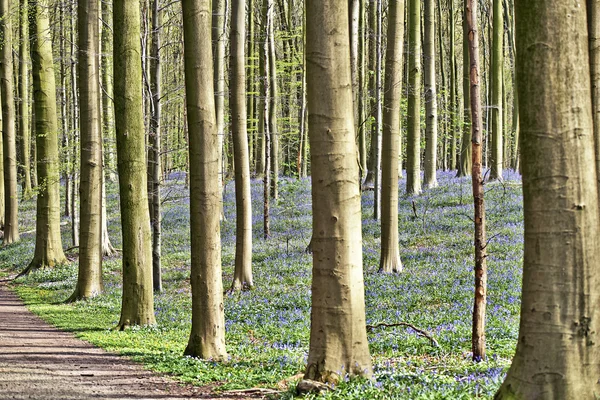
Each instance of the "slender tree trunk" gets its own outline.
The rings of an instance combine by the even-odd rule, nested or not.
[[[236,247],[234,276],[231,291],[251,289],[253,285],[252,270],[252,217],[247,123],[247,116],[245,92],[246,77],[245,70],[245,54],[244,47],[246,34],[245,23],[245,6],[243,0],[232,0],[232,16],[230,36],[231,43],[230,54],[230,96],[231,118],[234,151],[236,199]]]
[[[227,358],[225,343],[225,328],[221,266],[220,224],[221,196],[219,181],[219,142],[215,116],[212,54],[210,42],[202,39],[209,37],[211,30],[210,0],[182,0],[185,56],[186,99],[189,133],[191,218],[191,241],[192,327],[185,355],[207,359],[220,360]]]
[[[374,150],[374,207],[373,218],[378,221],[381,217],[381,204],[382,170],[382,125],[383,121],[382,86],[383,63],[382,34],[382,0],[377,0],[376,4],[377,8],[376,14],[377,24],[375,43],[376,48],[375,73],[375,85],[376,111],[375,130],[371,140],[375,141]]]
[[[375,189],[375,174],[378,170],[379,166],[376,165],[377,139],[378,135],[377,131],[378,125],[376,124],[377,118],[377,109],[376,84],[376,73],[377,47],[376,40],[378,28],[377,26],[378,22],[377,14],[378,0],[368,0],[368,13],[369,17],[368,26],[368,58],[368,93],[369,91],[368,99],[369,107],[368,118],[370,121],[370,128],[371,134],[369,152],[367,160],[367,171],[365,180],[362,186],[365,189]]]
[[[37,175],[40,184],[38,188],[36,219],[36,240],[34,256],[28,267],[22,274],[27,274],[30,270],[42,267],[51,267],[66,261],[62,246],[60,227],[59,164],[58,147],[58,128],[56,108],[56,89],[51,42],[49,33],[48,0],[30,0],[30,19],[33,37],[31,48],[35,113],[37,161]]]
[[[399,254],[398,219],[398,166],[400,134],[400,102],[402,91],[403,46],[404,38],[404,0],[392,0],[389,4],[385,78],[383,120],[383,157],[382,180],[382,207],[380,272],[402,272],[402,265]]]
[[[435,5],[434,0],[424,0],[424,71],[426,118],[426,143],[424,168],[425,172],[425,186],[429,188],[437,187],[437,174],[436,176],[437,165],[438,117],[437,106],[435,44]]]
[[[270,199],[271,177],[271,169],[272,165],[271,160],[271,126],[270,122],[271,114],[270,109],[271,105],[269,99],[272,95],[270,87],[271,81],[269,76],[270,72],[270,68],[268,68],[268,64],[270,48],[270,42],[268,38],[268,27],[271,22],[272,12],[269,6],[272,0],[263,0],[262,9],[262,18],[264,37],[265,38],[260,52],[261,76],[261,94],[264,99],[261,110],[262,116],[261,120],[263,135],[263,144],[264,148],[262,152],[264,158],[263,165],[264,169],[263,184],[263,235],[265,239],[270,238]]]
[[[592,399],[597,396],[600,365],[598,334],[600,327],[598,308],[600,300],[600,277],[597,272],[600,246],[599,232],[597,179],[594,164],[592,92],[590,88],[589,47],[585,7],[578,2],[515,1],[518,81],[520,116],[522,132],[522,158],[524,225],[524,256],[521,317],[516,352],[505,380],[496,395],[495,399]]]
[[[491,163],[490,180],[502,180],[503,176],[503,95],[504,63],[503,52],[504,20],[502,10],[502,0],[493,0],[493,24],[492,53],[491,58],[492,62],[491,71],[491,120]]]
[[[112,34],[112,0],[103,0],[101,4],[102,19],[101,24],[101,80],[102,116],[103,160],[103,168],[104,174],[102,182],[102,252],[104,256],[112,256],[117,253],[110,240],[108,229],[108,223],[106,206],[106,182],[114,182],[116,178],[115,170],[114,139],[115,141],[114,120],[113,85]]]
[[[269,48],[268,53],[269,82],[270,94],[268,98],[269,103],[269,131],[271,140],[270,159],[272,177],[270,187],[271,197],[277,201],[278,197],[279,154],[280,152],[279,137],[279,133],[277,121],[277,110],[278,88],[276,66],[275,39],[274,28],[274,4],[273,0],[268,0],[268,11],[270,15],[267,26],[267,39]]]
[[[421,193],[420,162],[420,154],[421,150],[420,141],[421,137],[420,128],[421,88],[421,0],[409,0],[409,36],[408,40],[409,46],[409,59],[408,63],[409,83],[408,92],[407,153],[407,172],[406,193],[409,195],[417,195]]]
[[[154,292],[162,292],[161,254],[161,189],[160,191],[162,173],[161,160],[161,144],[162,128],[161,124],[162,108],[162,87],[161,56],[160,52],[161,44],[162,14],[160,7],[159,0],[152,0],[152,19],[150,61],[150,107],[151,111],[149,124],[148,147],[148,178],[149,184],[148,189],[150,218],[152,238],[152,254],[153,288]]]
[[[449,20],[450,62],[450,91],[449,95],[450,99],[449,103],[450,125],[451,129],[450,158],[449,170],[458,169],[457,158],[457,145],[459,141],[461,130],[458,123],[458,99],[456,54],[455,50],[456,46],[455,39],[456,38],[455,29],[456,21],[454,15],[455,13],[454,0],[449,0]]]
[[[469,55],[468,30],[467,24],[466,6],[463,13],[463,113],[464,111],[463,118],[462,137],[459,163],[457,176],[461,177],[466,176],[472,171],[472,155],[471,132],[471,108],[470,89],[471,85],[470,80]]]
[[[221,192],[223,191],[224,165],[223,150],[225,134],[225,109],[226,87],[225,73],[226,55],[226,26],[225,22],[227,11],[226,4],[227,0],[212,0],[212,46],[214,65],[215,109],[216,120],[219,143],[219,183],[221,188]]]
[[[474,204],[474,235],[475,257],[475,293],[473,313],[472,344],[473,360],[477,361],[485,359],[485,317],[487,282],[485,213],[482,165],[482,149],[483,145],[482,112],[480,95],[479,56],[479,49],[477,23],[477,0],[467,0],[465,7],[469,48],[470,84],[470,90],[472,121],[472,180]]]
[[[33,195],[32,189],[31,168],[31,142],[29,102],[29,64],[30,60],[29,53],[29,34],[28,5],[28,0],[20,0],[20,22],[19,63],[19,92],[20,96],[19,107],[19,131],[17,132],[20,143],[20,155],[22,186],[22,198],[27,199]]]
[[[142,102],[142,74],[140,34],[140,11],[138,3],[125,0],[114,0],[113,20],[114,36],[115,103],[117,151],[123,245],[123,292],[121,314],[118,329],[122,330],[132,325],[155,325],[153,301],[152,280],[152,253],[148,202],[144,128]]]
[[[362,264],[362,244],[360,206],[360,188],[357,158],[358,154],[354,136],[349,42],[348,37],[347,2],[328,0],[306,0],[307,20],[307,73],[309,116],[309,133],[311,144],[313,215],[313,271],[310,345],[305,378],[331,382],[342,380],[344,374],[370,376],[372,371],[365,326],[364,290]]]
[[[78,41],[79,91],[81,108],[80,129],[81,133],[80,148],[80,205],[80,214],[81,228],[79,232],[79,267],[77,285],[69,301],[93,297],[102,292],[102,182],[103,178],[102,159],[102,148],[100,94],[99,39],[99,1],[78,0]]]
[[[5,219],[3,245],[7,245],[19,241],[18,209],[16,135],[15,126],[16,112],[14,98],[14,90],[12,44],[12,18],[9,0],[0,0],[0,33],[3,39],[1,48],[0,67],[0,84],[1,94],[3,150],[5,206]]]
[[[368,92],[365,90],[366,72],[366,65],[365,61],[366,57],[366,26],[365,9],[366,3],[363,1],[359,1],[359,30],[358,65],[358,101],[357,107],[358,109],[358,119],[357,123],[358,127],[359,145],[359,155],[361,175],[361,180],[365,179],[368,168],[367,163],[367,143],[366,107],[369,103],[366,97]]]

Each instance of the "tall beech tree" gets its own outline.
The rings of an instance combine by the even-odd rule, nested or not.
[[[36,238],[34,256],[26,270],[21,273],[26,275],[30,270],[42,267],[49,267],[65,262],[66,258],[63,251],[60,227],[60,215],[58,133],[58,128],[56,102],[56,86],[48,15],[49,7],[49,0],[30,0],[29,6],[32,37],[31,50],[35,119],[36,159],[38,190],[36,209]]]
[[[250,172],[247,127],[245,53],[244,49],[246,33],[245,5],[243,0],[232,0],[232,15],[230,39],[230,90],[231,128],[233,137],[236,198],[236,245],[234,277],[231,290],[249,289],[253,286],[252,271],[252,216],[250,182]]]
[[[370,376],[372,371],[366,333],[364,291],[362,260],[361,203],[357,148],[354,129],[348,23],[348,2],[333,0],[306,0],[306,22],[307,95],[309,111],[309,135],[311,150],[312,180],[313,234],[312,242],[313,262],[311,329],[308,362],[305,378],[333,383],[342,379],[344,374]]]
[[[600,276],[597,272],[600,247],[596,172],[594,166],[594,147],[588,41],[585,4],[567,1],[515,0],[518,90],[520,114],[524,215],[524,255],[521,317],[516,353],[505,380],[494,398],[499,399],[526,399],[541,398],[566,399],[592,399],[599,393],[600,360],[598,334],[600,330],[598,307],[600,300]]]
[[[383,120],[383,142],[382,195],[381,244],[381,250],[379,270],[383,272],[399,272],[403,269],[399,253],[398,220],[398,188],[400,137],[400,102],[402,91],[402,71],[403,63],[402,56],[404,37],[404,0],[393,0],[389,2],[388,17],[387,48],[386,55]]]
[[[100,94],[99,38],[99,18],[100,14],[98,1],[78,0],[77,6],[78,26],[78,70],[80,105],[80,196],[79,262],[79,267],[77,285],[74,292],[69,300],[76,300],[93,297],[102,291],[102,186],[103,179]]]
[[[5,206],[4,244],[10,244],[19,241],[18,208],[17,177],[17,158],[16,145],[14,88],[12,42],[12,12],[9,0],[0,0],[0,33],[3,39],[1,44],[0,57],[0,87],[1,93],[3,150]]]
[[[460,149],[460,154],[457,175],[458,177],[468,176],[472,169],[471,119],[472,115],[470,93],[471,88],[470,77],[469,48],[468,34],[469,32],[466,13],[466,1],[462,12],[463,18],[462,24],[463,30],[463,90],[463,111],[462,134]]]
[[[599,183],[598,186],[600,192],[600,5],[597,1],[587,0],[587,7],[588,25],[589,47],[590,70],[592,93],[592,104],[594,131],[597,178]]]
[[[421,0],[409,0],[408,11],[408,41],[409,49],[408,72],[409,77],[408,100],[406,158],[406,173],[407,177],[406,186],[406,193],[409,195],[417,195],[421,193],[420,161],[421,137],[420,129],[421,96]]]
[[[190,180],[191,270],[192,300],[192,327],[185,354],[195,357],[217,360],[226,358],[223,289],[221,273],[220,217],[221,205],[221,194],[219,182],[219,141],[215,113],[212,52],[210,42],[205,39],[211,35],[211,9],[210,0],[182,0],[184,42],[185,54],[184,58],[187,114],[189,135]]]
[[[471,115],[472,175],[472,188],[474,203],[474,223],[475,289],[473,313],[472,338],[472,354],[475,362],[485,358],[486,343],[485,338],[485,318],[487,283],[486,248],[487,244],[486,239],[484,193],[482,167],[483,137],[482,110],[480,92],[479,40],[477,26],[477,0],[466,0],[465,5],[465,14],[467,26],[469,51]]]
[[[144,126],[142,104],[142,75],[140,33],[140,11],[138,2],[133,2],[126,0],[113,0],[115,99],[115,111],[117,154],[123,247],[122,257],[123,275],[123,290],[121,314],[118,328],[122,330],[132,325],[154,325],[155,321],[153,302],[152,261],[150,225],[148,203]]]

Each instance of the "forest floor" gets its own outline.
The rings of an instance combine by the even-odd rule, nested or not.
[[[48,324],[30,312],[19,298],[6,286],[6,282],[0,281],[0,398],[5,399],[70,400],[81,399],[159,399],[167,400],[196,398],[203,399],[243,399],[252,398],[246,394],[230,395],[213,393],[211,385],[201,387],[180,383],[144,369],[138,364],[126,358],[105,351],[75,337],[72,333],[64,332]]]

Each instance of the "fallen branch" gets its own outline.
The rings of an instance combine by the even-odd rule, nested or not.
[[[367,325],[367,330],[370,331],[376,328],[383,327],[395,327],[402,326],[409,327],[415,331],[419,335],[429,339],[434,347],[440,347],[440,346],[436,339],[432,335],[426,331],[418,328],[412,324],[405,322],[398,322],[400,323],[389,324],[385,323],[381,323],[374,325]]]
[[[221,393],[233,395],[238,394],[279,394],[283,393],[282,391],[273,389],[263,388],[248,388],[250,389],[245,389],[231,390],[220,392]]]

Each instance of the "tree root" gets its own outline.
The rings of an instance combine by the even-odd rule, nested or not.
[[[441,347],[437,341],[431,334],[426,331],[416,327],[412,324],[405,322],[400,322],[392,324],[382,323],[372,325],[366,325],[368,331],[371,331],[376,328],[383,327],[394,327],[403,326],[408,327],[414,330],[418,335],[426,338],[430,340],[430,341],[434,347]]]

